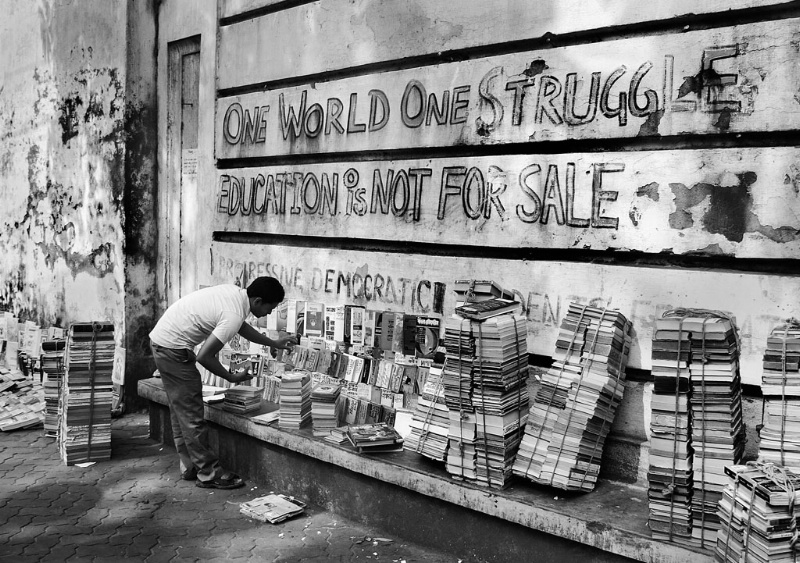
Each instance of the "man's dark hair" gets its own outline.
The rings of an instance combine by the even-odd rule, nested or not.
[[[281,284],[276,278],[267,276],[257,278],[251,282],[247,288],[248,297],[253,298],[260,297],[264,303],[278,303],[282,302],[285,296],[285,291]]]

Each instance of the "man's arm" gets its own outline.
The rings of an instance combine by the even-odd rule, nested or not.
[[[217,337],[212,334],[206,339],[197,355],[197,362],[212,373],[232,383],[239,383],[251,379],[253,375],[249,375],[247,371],[233,373],[223,367],[218,358],[218,354],[224,345]]]
[[[281,349],[288,349],[292,345],[297,344],[297,337],[293,335],[289,335],[281,337],[276,340],[271,339],[254,328],[247,323],[243,322],[239,331],[238,334],[250,341],[254,343]]]

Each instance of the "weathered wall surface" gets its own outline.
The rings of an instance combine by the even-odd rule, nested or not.
[[[0,277],[0,308],[13,311],[21,320],[33,320],[44,326],[66,326],[75,321],[109,319],[115,322],[119,343],[128,350],[127,371],[130,389],[135,391],[135,380],[153,372],[143,358],[150,353],[141,346],[154,312],[156,141],[155,82],[155,20],[152,2],[124,2],[45,0],[37,2],[3,2],[0,26],[0,47],[3,82],[0,86]]]
[[[123,327],[124,251],[123,209],[125,145],[124,141],[126,4],[117,2],[48,0],[37,2],[2,2],[4,15],[0,24],[0,46],[3,83],[0,92],[0,118],[2,125],[0,147],[0,307],[14,311],[21,319],[30,319],[46,325],[98,319],[112,319],[118,327]]]

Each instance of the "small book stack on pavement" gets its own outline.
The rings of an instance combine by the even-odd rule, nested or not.
[[[725,468],[727,482],[720,501],[718,511],[720,526],[714,543],[715,559],[723,563],[749,563],[791,562],[796,560],[797,517],[800,510],[800,476],[786,469],[771,463],[750,463],[746,465],[732,465]]]
[[[311,421],[311,376],[309,372],[303,371],[285,372],[281,381],[280,392],[280,404],[279,427],[283,429],[300,429]]]
[[[515,474],[528,478],[535,482],[567,490],[593,491],[598,478],[605,439],[609,433],[624,392],[624,383],[631,338],[631,323],[618,311],[572,303],[562,321],[553,357],[554,363],[544,374],[533,404],[514,467]]]
[[[266,496],[257,498],[251,501],[240,504],[240,512],[246,516],[253,518],[262,522],[278,523],[303,512],[306,505],[293,497],[280,494],[271,494]]]
[[[347,437],[351,444],[361,453],[369,453],[398,452],[403,450],[403,446],[404,440],[394,428],[386,423],[371,423],[373,424],[353,425],[349,426],[347,430]]]
[[[240,414],[244,414],[254,412],[260,410],[262,390],[258,387],[250,386],[238,385],[224,390],[224,399],[222,403],[223,410]]]
[[[763,357],[762,390],[764,398],[764,425],[760,432],[759,461],[771,462],[800,472],[800,322],[791,320],[774,328],[768,337],[766,349]]]
[[[314,436],[328,436],[332,430],[338,427],[341,413],[341,406],[342,402],[339,399],[341,391],[341,386],[337,384],[322,383],[314,387],[311,393],[311,413]]]

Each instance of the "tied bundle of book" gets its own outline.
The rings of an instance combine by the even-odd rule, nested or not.
[[[734,465],[725,467],[727,481],[719,506],[720,527],[714,547],[716,560],[723,563],[739,563],[794,562],[797,557],[797,519],[800,505],[798,495],[800,476],[785,468],[769,463],[750,462],[746,465]]]
[[[437,461],[444,461],[447,453],[447,443],[450,423],[448,407],[446,406],[443,383],[442,367],[436,365],[429,368],[428,377],[418,398],[416,408],[413,413],[410,423],[411,431],[405,442],[405,448]]]
[[[450,415],[448,442],[447,470],[454,476],[467,479],[474,479],[483,484],[503,488],[510,483],[514,459],[528,413],[528,394],[527,387],[528,363],[525,318],[504,313],[480,322],[455,315],[447,320],[445,336],[446,359],[444,368],[445,396]]]
[[[276,524],[303,512],[306,505],[293,497],[280,494],[271,494],[246,502],[240,504],[240,513],[260,521]]]
[[[330,435],[331,431],[340,425],[342,416],[341,409],[343,402],[338,400],[341,393],[341,386],[333,383],[322,383],[313,388],[311,395],[311,412],[313,432],[314,436],[324,437]]]
[[[689,332],[669,330],[673,322],[657,318],[652,343],[652,374],[654,378],[654,387],[651,402],[652,411],[650,428],[651,436],[648,477],[649,525],[653,538],[679,541],[691,538],[691,499],[693,484],[692,460],[690,442],[689,397],[690,392],[689,349]]]
[[[668,479],[667,494],[660,499],[661,505],[654,510],[654,496],[651,496],[651,529],[668,539],[687,539],[687,528],[674,529],[676,505],[689,506],[689,543],[704,548],[712,547],[720,526],[716,508],[727,480],[724,471],[725,466],[740,463],[744,452],[744,427],[742,419],[741,392],[738,357],[739,349],[734,320],[724,313],[701,309],[677,309],[665,313],[656,323],[653,348],[653,366],[656,377],[661,373],[673,377],[672,397],[659,405],[663,409],[672,403],[673,413],[678,416],[673,425],[674,439],[671,450],[668,443],[652,446],[650,475],[658,476],[654,493]],[[683,411],[691,414],[687,430],[674,426],[680,424]],[[688,374],[688,392],[685,403],[681,399],[682,381]],[[676,451],[683,463],[678,463],[666,455]],[[691,473],[691,480],[683,480],[686,472]],[[687,487],[691,487],[689,494],[684,494]],[[681,444],[689,443],[685,451]],[[677,483],[672,486],[673,475]]]
[[[66,346],[66,340],[46,340],[42,342],[42,353],[40,361],[44,391],[45,411],[44,426],[45,436],[57,438],[59,425],[58,412],[58,405],[64,373],[64,357]]]
[[[309,372],[301,371],[284,372],[280,388],[280,404],[279,425],[280,429],[300,429],[311,421],[311,376]]]
[[[113,324],[109,322],[91,322],[87,323],[76,323],[70,326],[67,339],[65,373],[59,407],[60,416],[59,447],[62,459],[68,465],[85,462],[110,459],[111,443],[112,374],[115,345]]]
[[[386,423],[371,423],[373,424],[353,425],[348,427],[347,432],[347,437],[351,444],[357,449],[359,453],[375,453],[398,452],[403,450],[403,446],[404,440],[400,435],[393,427]]]
[[[222,403],[223,410],[240,414],[246,414],[260,410],[262,390],[258,387],[241,385],[237,385],[224,391],[224,399]]]
[[[773,329],[767,339],[767,345],[763,358],[762,391],[764,399],[764,425],[760,432],[759,460],[774,463],[796,471],[800,470],[800,321],[792,319]]]
[[[598,478],[604,444],[624,392],[624,380],[631,340],[631,324],[621,312],[571,303],[561,323],[552,365],[543,375],[532,405],[525,432],[513,469],[515,474],[528,478],[535,482],[568,490],[593,491]]]

